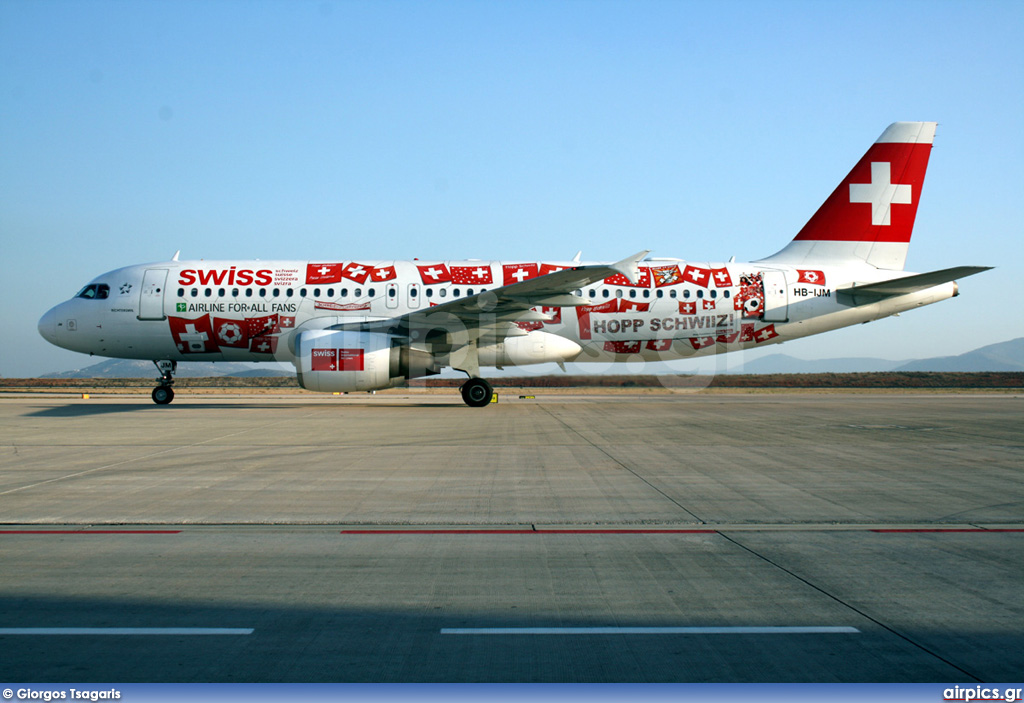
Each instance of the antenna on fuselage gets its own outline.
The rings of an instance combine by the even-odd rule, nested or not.
[[[574,263],[580,263],[581,260],[582,250],[579,250],[573,258],[572,261]]]
[[[175,253],[171,259],[171,261],[178,262],[179,260],[180,253],[180,249],[175,252]]]

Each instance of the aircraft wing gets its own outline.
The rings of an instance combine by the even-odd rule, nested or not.
[[[855,285],[837,289],[837,294],[843,303],[858,305],[873,303],[885,298],[909,294],[991,269],[993,267],[967,266],[960,266],[926,273],[907,276],[874,283]]]
[[[544,321],[551,317],[530,309],[539,306],[562,307],[587,305],[593,303],[589,299],[576,295],[574,291],[620,273],[635,282],[639,275],[638,264],[650,251],[645,250],[613,264],[604,264],[572,267],[516,283],[488,290],[478,294],[457,299],[388,319],[337,324],[333,329],[342,329],[383,332],[402,335],[414,328],[456,328],[462,331],[478,331],[470,337],[478,337],[480,332],[496,330],[496,323],[512,323],[518,321]]]

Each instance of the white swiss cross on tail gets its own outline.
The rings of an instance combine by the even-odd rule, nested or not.
[[[872,205],[872,225],[890,226],[891,222],[891,204],[912,204],[912,186],[904,184],[898,185],[891,184],[891,164],[887,162],[871,162],[871,184],[851,183],[849,187],[851,203],[868,203]]]

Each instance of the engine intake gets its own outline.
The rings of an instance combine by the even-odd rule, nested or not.
[[[296,341],[296,367],[299,385],[306,389],[323,392],[348,392],[377,390],[402,385],[410,378],[439,373],[429,353],[410,348],[394,336],[383,333],[337,330],[309,330],[299,334]]]

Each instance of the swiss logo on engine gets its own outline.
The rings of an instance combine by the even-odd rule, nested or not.
[[[338,350],[334,349],[312,349],[311,354],[311,371],[333,371],[338,370]]]

